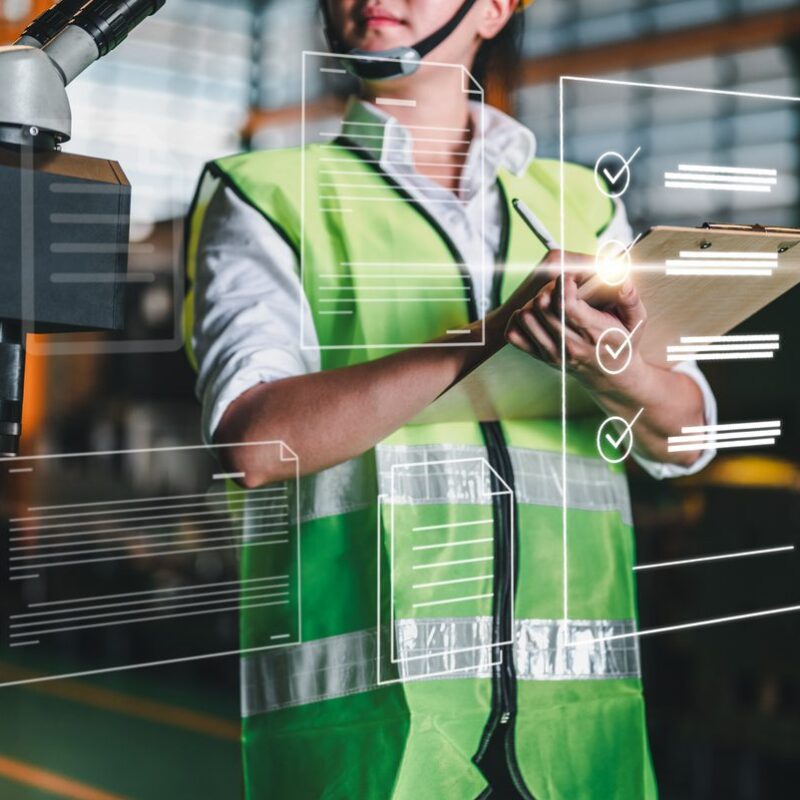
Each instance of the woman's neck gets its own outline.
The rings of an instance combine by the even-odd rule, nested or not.
[[[407,128],[412,137],[415,167],[417,171],[444,187],[454,192],[458,190],[469,144],[472,137],[472,127],[468,101],[470,96],[463,90],[463,72],[452,68],[424,66],[411,78],[364,85],[361,97],[390,113]]]

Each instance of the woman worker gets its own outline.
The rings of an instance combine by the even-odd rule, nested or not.
[[[666,438],[685,425],[714,424],[716,411],[709,389],[693,363],[670,371],[645,362],[636,348],[646,313],[633,285],[623,284],[609,309],[598,311],[578,298],[575,276],[557,279],[560,255],[541,246],[510,208],[511,198],[521,197],[551,231],[559,230],[559,164],[537,158],[533,133],[495,108],[480,109],[463,90],[463,70],[433,67],[449,63],[494,80],[511,68],[525,3],[517,0],[329,0],[321,5],[332,49],[360,80],[360,92],[348,104],[340,135],[322,146],[241,154],[212,163],[204,173],[190,221],[189,273],[195,284],[187,306],[205,438],[219,445],[283,440],[299,457],[302,576],[302,643],[255,651],[253,633],[270,610],[242,610],[242,707],[246,796],[251,799],[406,800],[654,798],[636,641],[633,532],[624,471],[601,459],[594,440],[602,415],[570,423],[567,458],[569,545],[563,538],[560,419],[408,424],[440,395],[507,342],[559,369],[563,342],[567,369],[603,415],[633,420],[637,461],[658,478],[698,471],[711,455],[667,454]],[[591,170],[567,164],[570,239],[563,249],[590,255],[607,239],[631,239],[623,207],[597,191]],[[424,581],[396,580],[376,598],[378,567],[390,571],[386,512],[378,530],[379,495],[398,494],[392,478],[401,464],[431,465],[423,480],[406,479],[399,491],[405,530],[428,531]],[[226,464],[248,489],[291,479],[294,472],[267,447],[230,447]],[[631,365],[617,376],[604,371],[595,360],[595,342],[612,325],[635,332]],[[477,461],[491,465],[490,493],[476,489],[469,469]],[[485,536],[465,536],[474,508],[481,507]],[[379,665],[377,616],[392,632]],[[492,496],[513,489],[513,514]],[[375,200],[347,208],[353,188]],[[481,262],[495,265],[490,286],[481,281]],[[253,562],[244,546],[243,579]],[[259,559],[280,559],[262,546]],[[402,342],[442,346],[387,347]]]

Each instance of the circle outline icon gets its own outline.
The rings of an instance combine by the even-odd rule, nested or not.
[[[619,153],[613,150],[610,150],[603,153],[597,160],[595,164],[594,173],[595,182],[598,189],[602,194],[611,199],[615,199],[621,197],[629,188],[631,180],[631,170],[628,161]],[[625,180],[623,188],[616,192],[610,189],[610,185],[605,183],[601,178],[599,173],[602,162],[607,158],[613,158],[619,159],[623,166],[623,170],[625,174]]]
[[[606,419],[601,425],[598,430],[596,438],[596,445],[600,456],[609,464],[619,464],[628,458],[632,451],[634,442],[632,427],[629,422],[618,416],[613,416]],[[611,458],[606,455],[601,445],[601,437],[607,427],[611,425],[614,421],[623,423],[625,430],[624,438],[627,439],[628,443],[623,454],[618,458]]]
[[[595,255],[595,271],[604,283],[609,286],[618,286],[624,283],[630,276],[633,266],[632,264],[631,247],[620,240],[614,239],[609,239],[599,246]],[[600,262],[605,262],[611,259],[603,255],[605,251],[611,249],[612,245],[619,247],[620,251],[614,259],[625,262],[625,269],[621,278],[612,281],[605,277],[600,266]]]
[[[631,339],[632,333],[616,327],[611,327],[604,331],[598,339],[595,348],[596,357],[598,364],[604,372],[610,375],[618,375],[625,371],[630,365],[633,358],[633,347]],[[610,369],[605,366],[601,353],[601,345],[605,344],[604,339],[611,334],[618,334],[626,340],[624,346],[627,351],[627,356],[622,366],[618,369]]]

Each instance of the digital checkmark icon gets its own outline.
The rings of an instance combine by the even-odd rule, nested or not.
[[[598,452],[605,461],[612,464],[620,463],[628,457],[633,448],[633,427],[644,410],[642,407],[630,421],[618,416],[614,416],[605,420],[598,430],[597,435],[597,444]],[[610,445],[610,451],[607,445]]]
[[[604,174],[612,186],[616,184],[627,170],[629,170],[631,164],[641,150],[640,146],[627,160],[623,159],[621,168],[612,175],[609,171],[607,167],[602,170]]]
[[[603,194],[610,198],[616,198],[621,196],[627,191],[631,177],[631,164],[641,151],[641,146],[627,159],[617,151],[608,151],[600,156],[595,165],[594,173],[597,187]],[[613,165],[608,162],[613,162]]]
[[[625,282],[629,276],[632,269],[632,258],[631,253],[633,248],[642,237],[640,233],[628,245],[617,239],[608,239],[598,247],[595,260],[595,268],[599,277],[609,286],[618,286]]]
[[[640,321],[631,331],[617,327],[612,327],[603,332],[596,344],[596,357],[599,365],[607,373],[613,375],[620,374],[630,365],[633,354],[632,338],[644,321]],[[614,346],[608,342],[609,338],[618,343]]]

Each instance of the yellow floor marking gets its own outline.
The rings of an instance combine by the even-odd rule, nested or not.
[[[40,789],[62,798],[67,798],[71,800],[126,800],[119,795],[111,794],[85,784],[23,762],[0,755],[0,775],[13,781]]]
[[[183,708],[130,695],[70,679],[25,684],[26,689],[129,716],[135,717],[228,741],[240,741],[240,723]],[[43,676],[35,672],[2,663],[2,673],[9,680],[20,680]]]

